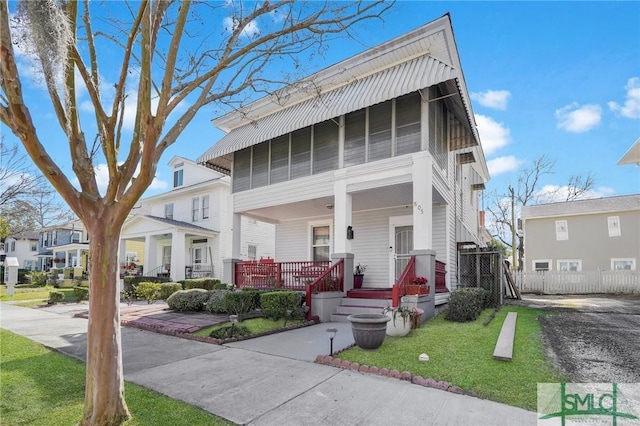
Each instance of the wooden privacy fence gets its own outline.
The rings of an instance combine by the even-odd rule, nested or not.
[[[557,271],[517,272],[517,283],[520,288],[521,292],[528,293],[559,294],[587,294],[610,293],[624,293],[629,294],[640,293],[640,272],[626,271]]]

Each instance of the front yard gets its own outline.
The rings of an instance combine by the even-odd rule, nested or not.
[[[473,391],[480,397],[535,411],[537,398],[537,383],[571,381],[568,377],[563,377],[546,356],[538,316],[545,315],[543,311],[524,307],[504,306],[487,326],[482,324],[493,313],[492,309],[485,310],[477,320],[469,323],[457,323],[444,320],[444,315],[440,315],[426,322],[405,337],[386,337],[382,346],[376,351],[365,351],[355,346],[335,356],[364,365],[410,372],[415,375],[440,381],[446,381],[467,391]],[[506,314],[511,311],[518,313],[513,360],[509,362],[493,360],[493,351]],[[429,362],[420,362],[417,357],[423,353],[429,354]]]

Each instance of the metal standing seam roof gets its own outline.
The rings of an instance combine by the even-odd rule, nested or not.
[[[199,164],[218,159],[214,164],[226,170],[231,158],[224,159],[220,157],[290,132],[376,104],[446,81],[455,80],[454,86],[460,94],[459,71],[453,67],[431,56],[424,55],[360,79],[354,79],[342,86],[279,111],[231,131],[196,160]],[[471,119],[467,100],[463,98],[461,106],[466,110],[466,119]],[[476,129],[469,129],[478,142]]]

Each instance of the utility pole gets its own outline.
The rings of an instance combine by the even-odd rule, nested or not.
[[[515,273],[516,267],[516,234],[515,211],[515,197],[513,188],[509,185],[509,190],[511,198],[511,226],[512,248],[512,267]]]

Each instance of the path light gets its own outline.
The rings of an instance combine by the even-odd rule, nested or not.
[[[232,338],[234,334],[234,327],[238,320],[238,315],[231,315],[230,314],[229,319],[231,323],[231,332],[230,334]]]
[[[334,355],[333,354],[333,341],[338,330],[335,328],[330,328],[325,331],[329,334],[330,344],[330,356]]]

